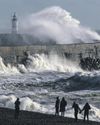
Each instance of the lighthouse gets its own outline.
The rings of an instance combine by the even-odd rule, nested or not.
[[[18,30],[18,23],[16,15],[16,14],[15,12],[12,18],[12,34],[17,34]]]

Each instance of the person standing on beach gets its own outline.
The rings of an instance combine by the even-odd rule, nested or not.
[[[63,97],[60,104],[60,108],[61,116],[64,116],[65,112],[65,108],[67,104],[67,102],[64,97]]]
[[[59,97],[56,98],[55,109],[55,115],[58,115],[59,117],[59,113],[60,101]]]
[[[91,108],[89,104],[90,103],[86,103],[82,110],[81,111],[81,112],[84,111],[84,122],[86,118],[87,116],[87,121],[89,121],[89,111]]]
[[[76,123],[78,119],[78,115],[79,111],[81,111],[80,107],[79,106],[76,102],[73,102],[72,108],[74,109],[74,115]]]
[[[15,104],[15,119],[18,119],[19,116],[20,104],[19,98],[17,98],[14,104]]]

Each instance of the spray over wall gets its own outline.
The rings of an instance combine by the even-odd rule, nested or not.
[[[34,13],[27,17],[22,20],[22,23],[20,23],[20,28],[21,32],[30,34],[38,38],[42,41],[48,41],[46,40],[51,39],[55,41],[60,44],[65,44],[85,42],[88,43],[94,42],[94,40],[100,40],[100,36],[94,31],[86,27],[83,27],[78,20],[73,18],[70,13],[60,7],[56,6],[52,7],[50,7],[43,10],[37,13]]]

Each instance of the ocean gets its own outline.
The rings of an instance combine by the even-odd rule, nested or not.
[[[84,71],[79,67],[79,63],[77,62],[73,62],[66,59],[55,54],[55,55],[36,54],[34,55],[30,55],[30,60],[28,60],[26,68],[23,64],[19,64],[16,66],[11,66],[11,64],[9,64],[5,65],[2,58],[0,58],[0,107],[6,107],[15,109],[14,108],[14,103],[17,97],[19,97],[21,102],[20,109],[23,110],[33,111],[51,114],[55,114],[55,105],[56,97],[59,96],[60,100],[64,97],[66,98],[67,104],[65,115],[65,116],[70,117],[74,117],[74,113],[72,107],[73,101],[76,101],[79,105],[81,110],[87,101],[90,105],[91,106],[90,115],[90,120],[99,121],[100,121],[100,71],[94,71],[90,72],[88,71]],[[83,113],[79,114],[79,118],[83,119]]]
[[[27,65],[25,66],[22,64],[17,64],[15,67],[10,64],[4,64],[2,56],[0,59],[0,107],[6,107],[14,109],[14,103],[16,98],[20,98],[21,106],[20,104],[20,109],[23,110],[33,111],[51,114],[55,114],[55,105],[56,97],[59,96],[60,100],[65,97],[67,104],[65,116],[70,117],[74,117],[74,112],[72,108],[73,101],[76,101],[79,105],[81,110],[87,101],[91,105],[90,115],[90,120],[100,121],[100,71],[83,71],[80,67],[78,62],[72,62],[72,61],[53,53],[49,55],[47,55],[40,53],[42,54],[35,54],[29,56],[30,60],[27,60]],[[50,7],[36,13],[34,13],[26,17],[19,21],[19,30],[21,34],[30,34],[34,36],[44,42],[44,45],[48,39],[51,40],[56,41],[57,44],[63,44],[88,43],[93,43],[97,40],[100,41],[100,35],[95,32],[89,28],[85,27],[80,24],[80,21],[72,17],[70,13],[58,6],[53,6],[55,7]],[[79,114],[79,118],[83,119],[83,113]],[[29,44],[27,40],[25,40],[25,43]],[[37,43],[38,45],[38,40]]]

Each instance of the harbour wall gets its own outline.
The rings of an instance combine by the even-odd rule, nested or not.
[[[49,45],[40,45],[24,46],[12,46],[14,47],[6,46],[7,47],[0,46],[0,56],[6,61],[4,62],[11,63],[16,63],[21,60],[21,58],[25,57],[24,56],[24,53],[27,52],[31,54],[31,55],[37,53],[41,54],[42,53],[48,54],[52,52],[53,52],[61,56],[63,55],[67,58],[74,61],[79,60],[80,56],[85,57],[86,57],[90,56],[95,58],[95,56],[98,57],[100,57],[100,43],[86,43],[82,44],[82,43],[80,44],[65,44],[67,45],[63,44]]]

